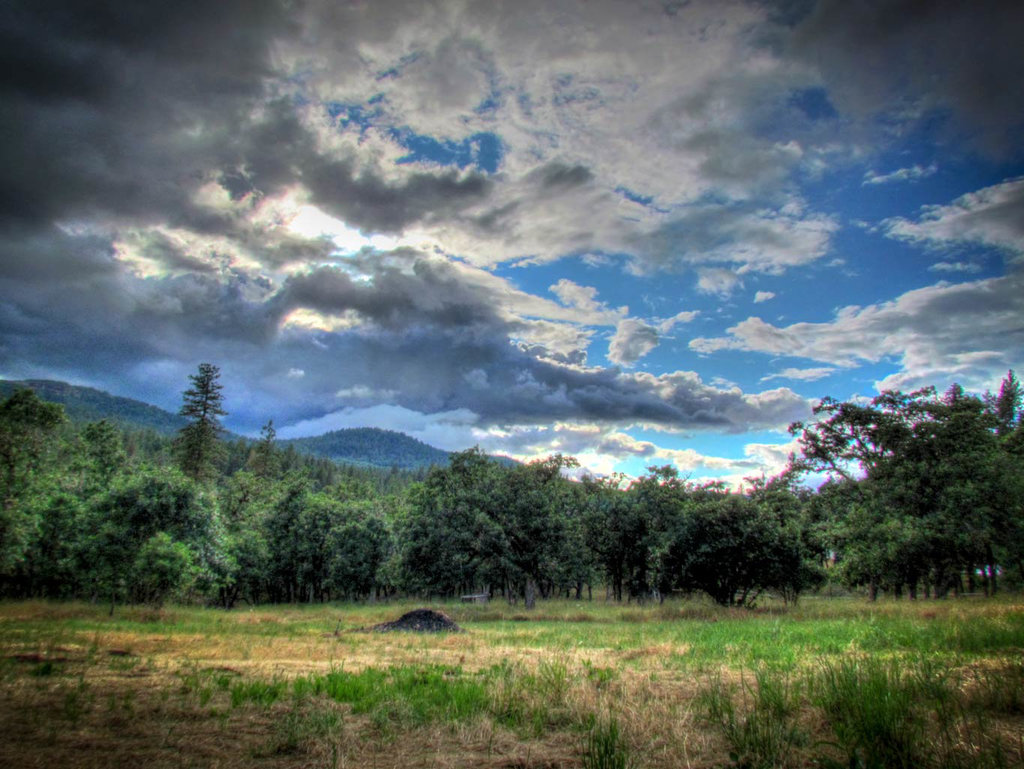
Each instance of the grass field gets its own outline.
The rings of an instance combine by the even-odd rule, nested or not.
[[[722,609],[696,600],[640,607],[569,601],[541,604],[531,613],[501,604],[432,606],[447,612],[467,632],[435,635],[370,632],[366,629],[422,604],[258,608],[228,612],[190,608],[119,608],[114,617],[90,604],[0,602],[0,766],[21,767],[587,767],[1001,767],[1024,767],[1024,598],[869,603],[853,599],[805,599],[796,607],[768,605],[755,611]]]

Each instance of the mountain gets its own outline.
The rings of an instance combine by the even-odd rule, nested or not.
[[[339,462],[405,469],[417,469],[437,465],[448,465],[449,453],[399,432],[374,428],[351,428],[330,432],[317,436],[278,441],[282,447],[293,446],[299,452],[330,459]]]
[[[58,381],[46,380],[28,380],[20,381],[0,380],[0,396],[6,398],[19,389],[32,389],[42,400],[62,404],[69,419],[74,422],[91,422],[106,419],[124,427],[140,429],[152,429],[159,433],[169,435],[175,434],[186,422],[184,418],[138,400],[116,396],[93,388],[77,386]]]
[[[416,469],[448,464],[449,453],[398,432],[374,428],[352,428],[327,433],[319,436],[277,441],[281,449],[292,445],[298,452],[331,459],[337,462],[385,468]],[[173,435],[187,422],[184,418],[140,401],[112,395],[101,390],[48,380],[28,380],[20,381],[0,380],[0,398],[6,398],[19,389],[28,388],[34,390],[41,399],[62,404],[69,419],[74,422],[92,422],[106,419],[127,428],[150,429],[166,435]],[[229,433],[226,437],[233,440],[240,437]]]

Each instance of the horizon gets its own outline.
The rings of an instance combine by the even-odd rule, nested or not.
[[[592,473],[640,476],[649,465],[674,465],[685,478],[730,482],[781,471],[796,442],[786,432],[822,398],[868,400],[883,389],[996,391],[1007,371],[1024,369],[1024,99],[1021,4],[895,3],[869,7],[830,0],[790,2],[485,2],[290,4],[275,1],[158,7],[118,1],[97,9],[70,1],[43,6],[15,2],[0,31],[12,61],[0,97],[7,108],[0,189],[0,378],[51,379],[138,400],[174,413],[199,361],[220,368],[229,430],[253,437],[270,418],[283,439],[360,426],[392,430],[448,452],[473,447],[523,461],[563,452]]]

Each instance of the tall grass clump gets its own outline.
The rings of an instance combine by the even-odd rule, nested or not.
[[[520,730],[525,729],[539,737],[547,728],[565,726],[577,719],[569,702],[569,691],[579,678],[578,674],[572,673],[564,662],[556,660],[542,660],[533,673],[524,665],[503,660],[480,674],[486,686],[489,714],[498,722],[510,728]]]
[[[926,765],[925,748],[927,738],[924,719],[915,704],[920,691],[919,683],[913,675],[904,674],[897,661],[883,661],[872,658],[825,661],[816,682],[818,704],[822,707],[836,738],[837,747],[845,754],[844,765],[858,769],[911,769]]]
[[[287,684],[283,681],[274,681],[268,682],[255,680],[237,682],[230,687],[231,704],[233,708],[239,707],[244,704],[251,703],[266,707],[271,705],[283,697],[287,691]]]
[[[785,673],[762,666],[754,672],[754,681],[744,678],[738,706],[735,687],[728,684],[719,676],[710,680],[698,696],[698,704],[703,707],[706,718],[719,729],[729,744],[730,759],[737,766],[753,769],[766,769],[794,765],[796,749],[806,741],[806,735],[797,722],[800,705],[798,688]]]
[[[295,694],[324,694],[336,701],[351,704],[353,713],[368,713],[376,725],[385,730],[398,726],[417,726],[435,722],[456,722],[468,720],[486,711],[488,704],[486,688],[482,683],[465,676],[459,668],[402,666],[383,671],[369,668],[357,673],[335,670],[323,675],[313,675],[297,680],[293,685]]]
[[[636,765],[631,755],[629,747],[622,737],[617,720],[613,716],[603,720],[595,720],[584,741],[582,751],[582,769],[632,769]]]

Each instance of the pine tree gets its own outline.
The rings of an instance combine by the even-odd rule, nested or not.
[[[220,369],[212,364],[203,363],[198,366],[198,373],[190,376],[192,386],[183,393],[183,404],[178,414],[192,420],[180,430],[175,444],[179,465],[184,473],[195,480],[203,480],[213,475],[215,461],[224,450],[219,441],[224,430],[218,418],[227,414],[222,405],[223,399],[221,394],[222,386],[219,382]]]
[[[279,474],[280,464],[275,448],[276,432],[271,418],[262,428],[259,442],[253,447],[248,460],[249,469],[258,477],[265,478],[274,478]]]
[[[1019,414],[1024,396],[1020,382],[1011,369],[1002,382],[999,394],[995,400],[995,411],[998,422],[997,433],[1002,436],[1009,435],[1015,428],[1019,419]]]

